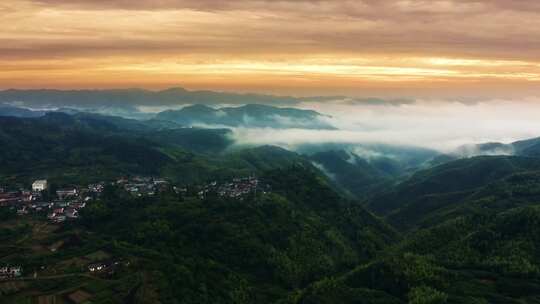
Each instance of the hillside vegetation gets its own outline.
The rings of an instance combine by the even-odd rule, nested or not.
[[[427,150],[411,150],[405,147],[375,147],[384,152],[376,158],[361,157],[362,150],[315,148],[301,154],[272,146],[236,147],[228,129],[186,128],[179,123],[156,120],[141,121],[86,113],[54,113],[33,117],[0,117],[0,181],[14,191],[38,178],[47,178],[55,185],[80,184],[102,181],[105,188],[80,211],[80,219],[59,224],[46,219],[47,213],[26,215],[17,206],[0,208],[0,263],[25,266],[25,280],[0,282],[0,303],[27,303],[52,294],[65,295],[75,289],[85,290],[96,303],[274,303],[284,304],[325,303],[441,303],[540,303],[540,159],[533,156],[537,140],[515,143],[522,153],[514,156],[484,156],[456,159]],[[135,195],[112,181],[124,176],[153,176],[170,182],[153,195]],[[201,191],[213,184],[226,183],[248,176],[255,176],[259,186],[241,196],[225,196],[216,191]],[[89,274],[86,264],[97,256],[115,258],[125,266],[109,277]],[[409,157],[391,158],[393,154],[411,152]],[[40,271],[40,277],[32,279],[29,271]]]

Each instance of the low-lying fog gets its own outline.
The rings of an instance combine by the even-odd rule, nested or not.
[[[499,142],[506,143],[540,136],[540,100],[509,101],[495,100],[476,102],[420,101],[413,102],[399,101],[384,103],[363,103],[344,100],[341,101],[299,104],[301,108],[314,110],[332,117],[322,117],[339,130],[270,129],[234,128],[234,136],[239,144],[274,144],[292,149],[303,144],[328,143],[375,143],[416,146],[434,149],[444,152],[452,151],[458,147],[466,144],[490,142]]]

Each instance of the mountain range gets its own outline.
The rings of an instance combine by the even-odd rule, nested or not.
[[[180,87],[176,87],[158,91],[152,91],[134,88],[130,89],[88,90],[52,90],[48,89],[36,90],[20,90],[12,89],[0,91],[0,103],[18,103],[25,106],[37,108],[42,107],[81,107],[90,109],[103,107],[108,108],[132,108],[136,106],[167,106],[197,104],[217,105],[220,104],[240,104],[254,103],[263,104],[292,105],[303,100],[291,97],[251,94],[242,94],[207,91],[190,91]]]
[[[266,128],[276,128],[280,129],[287,128],[312,129],[335,129],[332,125],[325,121],[326,116],[315,111],[291,108],[286,108],[254,104],[248,104],[237,107],[230,107],[214,108],[203,105],[195,105],[187,106],[179,110],[168,110],[154,114],[142,114],[136,111],[126,113],[122,111],[119,116],[123,116],[126,118],[138,118],[138,120],[152,121],[157,124],[158,120],[162,124],[169,123],[171,128],[182,126],[187,127],[200,125],[210,127],[214,126],[235,127]],[[6,104],[0,106],[0,116],[24,117],[29,118],[42,116],[49,112],[58,112],[72,114],[88,114],[90,113],[99,114],[103,111],[95,111],[91,109],[81,110],[70,108],[60,108],[52,110],[31,110],[27,108],[14,106]],[[101,116],[104,117],[111,117],[111,114]],[[114,114],[119,111],[113,111]],[[110,113],[107,109],[105,112]]]
[[[14,89],[0,90],[0,103],[15,103],[22,106],[34,108],[82,107],[87,109],[108,108],[117,108],[132,109],[138,106],[164,106],[171,107],[181,105],[201,104],[214,106],[226,104],[242,105],[247,104],[261,104],[283,106],[294,106],[303,102],[315,102],[341,100],[349,104],[364,105],[397,105],[414,103],[414,100],[404,99],[358,98],[343,96],[321,96],[299,97],[258,94],[244,94],[203,90],[190,90],[180,87],[173,87],[162,90],[154,91],[139,88],[98,90],[97,89],[75,90],[33,89],[34,90]]]
[[[273,146],[243,147],[235,145],[229,128],[203,128],[185,127],[190,121],[137,120],[77,111],[32,114],[8,109],[12,116],[0,115],[0,182],[27,185],[37,178],[46,178],[55,185],[113,180],[122,175],[143,175],[158,176],[191,189],[194,195],[183,197],[171,190],[152,198],[133,198],[114,186],[107,187],[102,198],[82,210],[81,220],[49,233],[45,231],[32,243],[36,229],[16,225],[22,218],[1,208],[0,237],[8,250],[1,251],[1,263],[27,263],[27,267],[69,265],[71,273],[78,271],[72,264],[80,260],[80,256],[105,251],[132,261],[136,267],[115,274],[112,279],[100,278],[98,284],[89,276],[68,277],[74,285],[92,293],[95,302],[151,302],[172,303],[181,298],[184,303],[395,303],[538,303],[540,296],[540,252],[538,248],[540,227],[540,158],[537,153],[539,140],[533,139],[507,144],[491,143],[475,146],[476,151],[512,151],[511,155],[446,155],[427,149],[386,145],[321,144],[299,147],[296,152]],[[197,196],[197,187],[213,181],[223,181],[256,175],[266,187],[264,192],[241,199]],[[30,280],[1,296],[8,303],[22,302],[30,292],[41,294],[64,291],[67,282]],[[67,240],[59,252],[37,250],[60,239]],[[231,117],[245,112],[231,107]],[[214,114],[214,109],[195,107]],[[298,111],[298,115],[318,113]],[[8,253],[15,247],[17,254]]]
[[[170,121],[187,126],[199,125],[214,126],[241,127],[260,128],[289,128],[312,129],[335,129],[332,126],[324,121],[324,116],[317,112],[310,110],[304,110],[292,108],[281,108],[264,105],[247,104],[239,107],[224,107],[216,109],[203,105],[195,105],[186,107],[180,110],[168,110],[157,114],[155,118],[159,120]]]

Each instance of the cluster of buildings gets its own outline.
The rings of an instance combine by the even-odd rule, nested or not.
[[[137,177],[127,178],[125,177],[117,180],[116,184],[121,187],[125,190],[133,195],[138,197],[145,196],[152,196],[162,191],[166,190],[169,184],[166,180],[160,178],[135,176]]]
[[[21,215],[27,214],[32,211],[38,212],[50,207],[50,203],[45,201],[43,197],[42,192],[43,186],[47,187],[46,181],[39,181],[39,184],[37,180],[32,186],[32,189],[28,189],[8,190],[5,188],[0,188],[0,207],[8,207],[15,208],[20,216]]]
[[[229,181],[221,183],[214,181],[203,186],[201,190],[198,193],[199,197],[203,198],[207,196],[211,193],[214,193],[221,197],[234,198],[242,199],[246,195],[259,192],[264,193],[268,190],[268,187],[261,185],[260,181],[255,177],[247,177],[245,178],[235,178]]]
[[[60,223],[72,219],[77,219],[79,216],[79,211],[86,207],[87,203],[95,199],[100,196],[104,189],[106,183],[103,182],[95,184],[91,184],[85,187],[75,186],[57,189],[55,192],[56,196],[56,199],[52,201],[47,218],[54,223]]]
[[[1,267],[0,268],[0,280],[6,279],[10,279],[20,277],[22,274],[22,270],[20,266],[3,266]]]
[[[18,213],[23,214],[27,213],[26,209],[30,203],[35,202],[42,200],[42,191],[46,190],[48,186],[47,180],[36,180],[32,185],[32,189],[19,189],[14,191],[10,191],[3,187],[0,187],[0,207],[22,207],[18,211]],[[39,205],[32,208],[40,208],[43,206]]]
[[[51,186],[46,179],[40,179],[33,182],[30,189],[21,188],[14,190],[8,190],[8,188],[0,187],[0,207],[8,207],[16,209],[18,215],[24,215],[36,213],[46,213],[48,218],[51,222],[58,223],[71,219],[76,219],[80,210],[84,208],[88,202],[100,196],[106,186],[105,182],[96,183],[85,186],[73,186],[57,189],[53,191]],[[170,184],[163,179],[151,177],[134,177],[132,178],[122,178],[115,182],[117,185],[133,195],[138,197],[145,196],[152,196],[166,189]]]
[[[26,203],[35,200],[35,197],[32,192],[27,190],[17,191],[7,191],[3,188],[1,189],[0,190],[0,207],[13,206],[22,203]]]
[[[4,188],[0,187],[0,207],[9,207],[15,209],[18,215],[37,214],[46,214],[48,219],[54,223],[60,223],[72,219],[78,219],[80,209],[85,208],[88,202],[99,197],[107,184],[103,182],[81,186],[73,186],[57,189],[51,192],[52,186],[44,179],[33,181],[31,189],[20,189],[13,191],[9,191]],[[231,180],[222,182],[214,181],[195,188],[199,198],[206,198],[210,193],[222,197],[243,199],[246,195],[259,192],[264,193],[268,190],[268,186],[263,186],[256,177],[247,177],[245,178],[235,178]],[[172,187],[168,181],[160,178],[135,176],[128,178],[119,178],[114,184],[136,197],[153,196],[170,188],[179,194],[187,195],[187,187]]]
[[[49,220],[55,223],[60,223],[65,221],[68,219],[77,219],[79,211],[85,207],[87,202],[91,200],[95,195],[89,191],[88,188],[79,189],[76,187],[70,187],[56,190],[56,195],[57,199],[53,202],[47,217]]]
[[[87,187],[72,186],[55,190],[54,193],[50,193],[50,186],[47,180],[37,180],[32,183],[31,189],[20,189],[13,191],[8,191],[4,188],[0,188],[0,207],[7,207],[14,208],[18,215],[37,214],[45,213],[51,222],[58,223],[66,221],[68,219],[76,219],[80,210],[84,208],[88,202],[100,195],[104,188],[105,183],[92,184]]]

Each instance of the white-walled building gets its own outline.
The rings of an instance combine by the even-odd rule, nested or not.
[[[43,191],[47,189],[48,185],[47,180],[36,180],[32,185],[32,190],[35,191]]]

